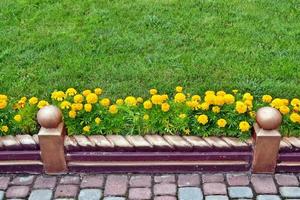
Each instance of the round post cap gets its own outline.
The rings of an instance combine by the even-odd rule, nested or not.
[[[256,121],[260,127],[266,130],[271,130],[278,129],[281,124],[282,120],[282,116],[280,112],[276,109],[271,107],[263,107],[259,109],[258,110],[256,114]]]
[[[62,121],[62,114],[59,108],[55,106],[51,105],[49,105],[40,109],[37,114],[37,118],[38,122],[42,127],[47,128],[57,128],[58,126]]]

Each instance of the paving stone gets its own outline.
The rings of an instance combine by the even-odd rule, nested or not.
[[[275,174],[275,178],[278,184],[278,185],[287,186],[298,186],[299,184],[298,180],[296,176],[291,174]]]
[[[155,176],[154,178],[154,182],[157,183],[175,183],[175,175],[161,175],[159,176]]]
[[[103,188],[104,186],[104,176],[102,175],[87,175],[83,177],[81,184],[81,188]]]
[[[151,199],[151,189],[149,188],[131,188],[129,191],[129,199],[133,200],[137,199],[138,200]]]
[[[256,199],[259,200],[281,200],[280,196],[276,195],[258,195]]]
[[[106,197],[102,200],[127,200],[123,197]]]
[[[0,191],[0,200],[3,200],[5,195],[4,196],[4,191]]]
[[[71,198],[75,198],[78,192],[78,186],[76,185],[58,185],[55,192],[55,198],[66,197]]]
[[[10,181],[10,177],[7,177],[3,176],[5,177],[0,177],[0,190],[6,190]]]
[[[31,176],[18,176],[13,179],[11,183],[13,185],[30,185],[32,184],[34,180],[34,176],[30,175]]]
[[[229,197],[234,198],[253,198],[253,194],[251,188],[249,187],[229,187],[228,189],[229,195]]]
[[[226,195],[227,193],[226,189],[226,185],[223,183],[204,183],[203,188],[205,196],[206,195]]]
[[[211,196],[207,196],[206,195],[205,200],[229,200],[228,196],[222,195],[209,195]]]
[[[227,174],[226,177],[227,181],[230,186],[245,186],[249,184],[249,178],[247,174]]]
[[[223,183],[224,182],[224,178],[223,174],[204,174],[203,173],[202,178],[203,183],[214,183],[219,182]]]
[[[178,194],[179,200],[202,200],[203,198],[203,194],[200,188],[194,187],[182,187],[184,188],[179,188]]]
[[[179,187],[188,186],[199,186],[200,184],[200,178],[199,174],[180,174],[182,175],[178,175],[178,185]]]
[[[39,189],[47,189],[45,188],[53,189],[55,187],[57,179],[56,177],[50,177],[40,176],[35,180],[34,187],[34,188]]]
[[[300,187],[280,187],[279,190],[282,197],[289,198],[295,198],[299,197],[300,199]]]
[[[24,198],[28,196],[30,190],[28,186],[13,186],[9,187],[6,193],[6,198]]]
[[[274,181],[271,175],[257,174],[253,174],[251,178],[251,182],[256,193],[261,194],[277,194],[277,189],[275,185]]]
[[[132,176],[130,179],[130,186],[133,187],[151,187],[151,180],[152,180],[151,176],[147,175],[135,175],[137,176]]]
[[[72,185],[72,184],[76,185],[80,183],[80,177],[78,176],[65,176],[61,178],[60,183],[61,184],[68,184]]]
[[[109,175],[106,182],[104,194],[106,196],[122,196],[126,194],[127,190],[128,177],[127,176],[119,175]]]
[[[79,200],[100,200],[102,196],[102,191],[99,189],[82,189],[79,194],[78,199]]]
[[[52,190],[43,189],[41,190],[33,190],[30,195],[29,198],[29,200],[51,200],[52,198]]]
[[[175,184],[165,183],[161,183],[159,184],[155,184],[154,187],[154,194],[157,195],[175,195],[176,193],[177,188]]]
[[[177,200],[177,198],[173,196],[158,196],[153,199],[155,200]]]

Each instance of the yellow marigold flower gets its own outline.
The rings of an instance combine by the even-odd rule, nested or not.
[[[124,104],[124,100],[122,99],[117,99],[116,102],[117,105],[123,105]]]
[[[245,113],[247,110],[247,105],[244,103],[240,101],[237,101],[236,104],[235,110],[240,114]]]
[[[91,93],[87,95],[86,98],[87,103],[92,104],[94,104],[98,102],[98,97],[95,93]]]
[[[208,116],[204,114],[203,114],[199,116],[198,117],[197,119],[198,123],[199,123],[203,125],[207,124],[208,122]]]
[[[26,98],[25,96],[21,98],[20,101],[25,102],[27,101],[27,96]]]
[[[207,93],[209,94],[205,95],[204,100],[205,102],[211,105],[212,103],[213,105],[215,101],[215,97],[217,97],[213,94]]]
[[[198,95],[193,95],[192,97],[192,101],[201,101],[201,97]]]
[[[5,125],[1,127],[1,131],[5,133],[7,133],[9,131],[9,127]]]
[[[176,92],[181,93],[183,91],[183,87],[179,86],[176,87]]]
[[[167,103],[163,103],[161,106],[161,110],[164,112],[165,112],[169,111],[170,107],[171,106]]]
[[[235,97],[231,94],[228,94],[224,95],[224,102],[227,104],[233,104],[235,101]]]
[[[217,123],[218,127],[223,128],[227,125],[227,121],[224,119],[222,118],[218,120]]]
[[[252,110],[253,106],[253,104],[251,100],[245,100],[244,102],[247,106],[249,109],[250,110]]]
[[[235,89],[231,91],[235,94],[239,93],[238,92],[238,91],[239,90]]]
[[[207,95],[211,95],[215,96],[215,91],[209,91],[211,90],[205,92],[206,97]]]
[[[152,103],[156,105],[158,105],[162,104],[164,100],[162,96],[160,95],[153,95],[151,98]]]
[[[90,126],[86,125],[88,126],[84,126],[83,129],[84,132],[89,132],[90,130]]]
[[[217,94],[217,96],[225,96],[226,94],[226,92],[224,91],[218,91]]]
[[[222,106],[224,103],[224,97],[222,96],[215,96],[214,100],[214,104],[220,106]]]
[[[207,103],[205,102],[201,104],[200,107],[202,110],[209,110],[209,106],[211,106]]]
[[[187,106],[193,109],[197,110],[198,109],[200,104],[199,103],[198,101],[192,101],[194,100],[190,101],[187,101],[186,104]]]
[[[145,109],[151,109],[152,108],[152,104],[150,100],[148,100],[144,102],[143,105]]]
[[[66,96],[64,92],[62,91],[54,91],[51,96],[52,99],[59,101],[63,101],[63,100],[65,97]]]
[[[95,117],[95,122],[98,126],[101,122],[101,119],[98,117],[96,119]]]
[[[299,112],[300,110],[300,106],[296,106],[294,107],[293,108],[294,113],[295,112]]]
[[[42,101],[39,101],[38,105],[36,106],[40,109],[50,104],[46,101],[44,100],[40,100]]]
[[[290,111],[289,107],[285,105],[284,105],[280,107],[279,111],[284,115],[288,114]]]
[[[275,98],[271,103],[270,105],[274,108],[278,109],[285,104],[284,103],[282,100],[283,99]]]
[[[87,97],[91,92],[92,94],[91,90],[87,89],[88,90],[85,90],[82,92],[83,96]]]
[[[100,104],[103,106],[108,107],[110,104],[110,99],[106,98],[104,98],[100,100]]]
[[[290,120],[295,123],[300,123],[300,115],[297,113],[292,113],[290,116]]]
[[[69,114],[68,112],[69,117],[74,119],[75,118],[77,114],[76,111],[72,110],[70,112],[69,110]]]
[[[76,89],[72,88],[68,88],[66,91],[66,95],[69,96],[73,96],[77,94],[77,93]]]
[[[132,96],[129,96],[124,99],[126,100],[124,100],[126,105],[131,106],[136,106],[137,104],[137,99],[136,98]]]
[[[263,94],[262,101],[266,103],[270,103],[272,100],[272,96],[268,95],[264,95]]]
[[[174,98],[175,102],[180,103],[184,102],[186,99],[186,95],[182,93],[177,93]]]
[[[257,114],[253,111],[250,111],[249,114],[251,118],[255,119],[256,115]]]
[[[149,121],[149,117],[150,118],[148,114],[146,114],[143,116],[143,120],[147,121],[148,119]]]
[[[212,110],[214,113],[219,113],[220,111],[220,107],[218,106],[214,106],[213,105]]]
[[[20,99],[18,102],[16,107],[19,108],[24,108],[25,107],[26,101],[23,100],[25,99]]]
[[[284,105],[288,106],[289,104],[289,100],[287,99],[282,99]]]
[[[74,96],[74,102],[77,103],[81,103],[85,100],[84,99],[83,95],[79,94],[78,94]]]
[[[243,96],[243,100],[251,100],[252,101],[253,100],[253,96],[249,93],[245,93]]]
[[[0,94],[0,101],[3,100],[3,101],[7,101],[8,99],[7,95]]]
[[[187,115],[183,113],[179,115],[179,118],[184,119],[188,116]]]
[[[22,116],[19,114],[18,114],[14,116],[14,120],[17,122],[21,122],[22,120]]]
[[[92,110],[92,104],[88,104],[90,103],[84,105],[85,112],[86,111],[87,112],[91,112]]]
[[[0,100],[0,109],[2,109],[6,108],[7,104],[7,101],[5,100]]]
[[[143,98],[142,97],[138,97],[137,100],[138,101],[136,102],[143,103]]]
[[[111,105],[109,108],[109,112],[113,114],[116,114],[118,111],[117,105]]]
[[[36,105],[38,102],[38,98],[34,97],[31,97],[29,100],[29,104],[32,105]]]
[[[165,101],[168,99],[168,95],[166,94],[162,94],[164,95],[161,95],[162,100]]]
[[[72,110],[77,111],[81,111],[83,108],[83,104],[81,103],[75,103],[71,105]]]
[[[293,100],[292,98],[291,105],[295,107],[300,107],[300,100],[298,98],[294,98]]]
[[[95,87],[94,92],[96,95],[101,95],[102,93],[102,89],[100,88],[96,88]]]
[[[71,103],[67,101],[63,101],[60,105],[60,106],[62,110],[71,108]]]
[[[249,123],[247,121],[243,121],[239,123],[239,128],[242,132],[246,132],[249,131],[250,127]]]
[[[152,96],[153,95],[157,94],[158,91],[155,89],[150,89],[149,92]]]

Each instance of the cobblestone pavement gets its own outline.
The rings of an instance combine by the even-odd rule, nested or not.
[[[94,174],[71,174],[60,176],[36,175],[4,174],[0,175],[0,199],[19,199],[42,200],[55,199],[104,200],[123,200],[127,199],[134,200],[150,199],[159,200],[199,200],[203,199],[210,200],[243,199],[273,200],[284,199],[300,199],[299,174],[279,174],[271,175],[239,173],[215,174],[204,174],[194,173],[192,174],[156,174],[152,175],[144,174],[116,174],[112,175]]]

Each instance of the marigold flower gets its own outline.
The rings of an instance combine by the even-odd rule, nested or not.
[[[227,125],[227,121],[224,119],[222,118],[218,120],[217,123],[218,127],[223,128]]]
[[[270,103],[272,100],[272,96],[268,95],[264,95],[263,94],[262,101],[266,103]]]
[[[293,112],[290,116],[290,120],[295,123],[300,123],[300,115],[297,113]]]
[[[32,105],[36,105],[38,102],[38,98],[34,97],[31,97],[29,100],[29,104]]]
[[[161,95],[162,100],[165,101],[168,99],[168,95],[166,94],[162,94],[164,95]]]
[[[278,98],[276,98],[270,103],[272,104],[270,104],[273,108],[280,109],[280,107],[284,105],[284,101],[283,103],[282,99]]]
[[[86,125],[88,126],[84,126],[83,129],[84,132],[89,132],[90,130],[90,126]]]
[[[300,99],[296,98],[294,98],[293,100],[292,98],[291,105],[295,107],[300,107]]]
[[[52,99],[59,101],[63,101],[63,100],[66,96],[64,92],[62,91],[54,91],[51,96]]]
[[[124,104],[124,100],[122,99],[117,99],[116,102],[117,105],[123,105]]]
[[[82,103],[84,100],[84,96],[80,94],[76,94],[78,95],[75,95],[73,99],[74,99],[74,103]]]
[[[169,111],[170,107],[171,106],[167,103],[163,103],[161,106],[161,110],[164,112],[165,112]]]
[[[102,89],[100,88],[96,88],[95,87],[94,92],[96,95],[101,95],[102,93]]]
[[[118,112],[118,108],[117,105],[111,105],[109,108],[109,112],[113,114],[116,114]]]
[[[39,101],[38,105],[36,106],[40,109],[50,104],[46,101],[44,100],[40,100],[42,101]]]
[[[77,111],[81,111],[83,108],[83,104],[81,103],[75,103],[71,105],[72,110]]]
[[[5,133],[7,133],[9,131],[9,127],[5,125],[1,127],[1,131]]]
[[[253,96],[249,93],[245,93],[243,96],[243,100],[251,100],[252,101],[253,100]]]
[[[219,113],[220,111],[220,107],[218,106],[214,106],[213,105],[212,110],[214,113]]]
[[[187,101],[186,104],[187,106],[195,110],[197,110],[199,107],[199,102],[197,101],[191,100],[193,101]]]
[[[85,112],[86,111],[87,112],[91,112],[92,110],[92,104],[88,104],[90,103],[84,105]]]
[[[143,103],[143,98],[142,97],[138,97],[137,100],[138,101],[136,102]]]
[[[224,103],[224,97],[222,96],[215,96],[214,101],[214,105],[222,106]]]
[[[152,96],[153,95],[157,94],[158,91],[155,89],[150,89],[149,92]]]
[[[143,116],[143,120],[147,121],[148,119],[149,121],[149,117],[150,118],[148,114],[146,114]]]
[[[209,110],[209,106],[210,106],[207,102],[203,102],[205,103],[200,104],[200,108],[203,110]]]
[[[14,120],[17,122],[21,122],[22,120],[22,116],[19,114],[18,114],[14,116]]]
[[[147,108],[147,110],[152,108],[152,104],[150,100],[148,100],[144,102],[143,105],[146,110]]]
[[[224,102],[227,104],[233,104],[235,101],[235,97],[231,94],[228,94],[224,95]]]
[[[237,101],[236,104],[235,110],[240,114],[247,112],[247,105],[244,103],[240,101]]]
[[[197,119],[198,123],[199,123],[203,125],[207,124],[208,122],[208,116],[204,114],[203,114],[199,116],[198,117]]]
[[[290,111],[289,107],[285,105],[284,105],[280,107],[279,110],[283,115],[285,115],[289,113]]]
[[[76,89],[72,88],[68,88],[66,91],[66,95],[69,96],[73,96],[77,94],[77,93]]]
[[[91,90],[87,89],[88,90],[85,90],[82,92],[83,96],[87,97],[91,92],[92,94]]]
[[[205,92],[206,97],[207,95],[211,95],[215,96],[215,91],[211,91],[209,90]]]
[[[256,115],[257,114],[253,111],[250,111],[249,114],[251,118],[255,119]]]
[[[193,95],[191,99],[193,100],[191,101],[201,101],[201,97],[198,95]]]
[[[205,95],[204,100],[205,102],[209,104],[209,105],[214,104],[215,100],[215,96],[216,97],[214,94],[208,93],[209,94]]]
[[[239,123],[239,128],[242,132],[246,132],[249,131],[250,127],[249,123],[247,121],[243,121]]]
[[[124,101],[126,105],[131,106],[136,106],[137,104],[137,99],[136,98],[132,96],[127,96],[129,97],[126,97]]]
[[[62,110],[71,108],[72,103],[71,105],[71,103],[67,101],[63,101],[60,105],[60,106]]]
[[[235,94],[239,93],[238,92],[238,91],[239,90],[235,89],[231,91]]]
[[[181,93],[183,91],[183,87],[179,86],[177,86],[175,90],[177,91],[175,92]]]
[[[162,96],[160,95],[153,95],[151,98],[152,103],[156,105],[158,105],[162,104],[164,100]]]
[[[8,99],[7,95],[1,94],[0,95],[0,101],[3,100],[3,101],[7,101]]]
[[[92,104],[94,104],[98,102],[98,97],[95,93],[91,93],[87,95],[86,98],[87,103]]]
[[[6,108],[7,104],[7,101],[5,100],[0,100],[0,109],[2,109]]]
[[[226,92],[224,91],[218,91],[217,94],[217,96],[225,96],[226,94]]]
[[[98,126],[101,122],[101,119],[98,117],[96,119],[95,117],[95,122]]]
[[[106,98],[104,98],[100,100],[100,104],[103,106],[108,107],[110,104],[110,99]]]
[[[69,114],[68,112],[69,117],[74,119],[75,118],[77,114],[76,111],[72,110],[70,112],[69,110]]]
[[[177,93],[174,98],[175,102],[177,103],[181,103],[185,101],[186,99],[186,95],[182,93]]]

